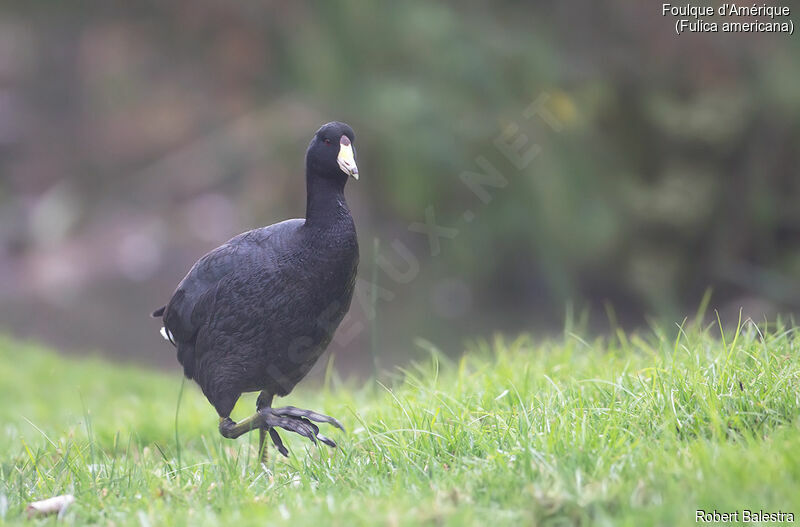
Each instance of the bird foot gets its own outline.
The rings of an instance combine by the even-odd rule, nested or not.
[[[255,429],[267,430],[274,444],[281,454],[288,457],[288,450],[284,445],[276,428],[280,428],[303,436],[315,443],[321,442],[336,449],[336,443],[331,439],[319,433],[319,428],[314,422],[330,424],[344,431],[342,424],[336,418],[308,410],[301,409],[291,406],[279,408],[264,407],[259,409],[256,414],[236,424],[230,417],[220,417],[219,431],[226,438],[234,439]],[[263,440],[259,442],[263,445]]]
[[[314,422],[330,424],[344,431],[342,424],[335,418],[309,410],[300,409],[292,406],[277,408],[266,407],[259,410],[258,414],[263,420],[263,426],[268,429],[272,441],[281,454],[288,457],[288,450],[284,445],[276,428],[280,428],[303,436],[315,443],[321,442],[333,448],[337,447],[336,443],[331,439],[319,433],[319,428]]]

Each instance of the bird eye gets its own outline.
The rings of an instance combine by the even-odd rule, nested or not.
[[[331,140],[329,138],[325,138],[324,141],[324,142],[326,145],[330,145],[331,144]]]

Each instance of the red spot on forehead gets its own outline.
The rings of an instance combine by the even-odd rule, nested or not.
[[[346,146],[350,145],[351,143],[350,139],[345,135],[342,135],[341,139],[340,140],[340,144]]]

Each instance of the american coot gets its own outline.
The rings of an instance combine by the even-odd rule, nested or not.
[[[202,257],[179,284],[168,304],[152,313],[154,317],[163,317],[162,335],[177,348],[177,356],[187,377],[195,380],[220,416],[219,431],[225,438],[236,438],[256,428],[260,429],[260,453],[265,456],[264,442],[267,432],[282,455],[289,455],[275,428],[281,428],[334,447],[334,441],[320,434],[315,422],[329,423],[343,430],[341,423],[332,417],[294,407],[272,408],[273,396],[286,396],[308,372],[326,348],[350,305],[354,289],[358,260],[358,245],[354,223],[344,197],[344,186],[350,176],[358,179],[352,127],[338,121],[321,126],[312,139],[306,153],[307,206],[305,219],[292,219],[240,234]],[[256,414],[237,424],[229,416],[241,393],[259,391]]]

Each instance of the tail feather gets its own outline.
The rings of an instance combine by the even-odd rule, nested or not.
[[[167,306],[162,306],[162,307],[154,311],[151,315],[151,317],[156,318],[162,317],[165,311],[166,307]]]

